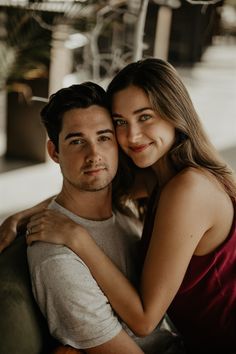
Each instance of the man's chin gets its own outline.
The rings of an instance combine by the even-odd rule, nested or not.
[[[95,189],[88,189],[84,191],[91,192],[98,192],[104,190],[104,188],[99,188]]]
[[[91,192],[96,192],[101,191],[107,189],[108,189],[111,184],[110,180],[109,182],[99,183],[98,182],[96,183],[86,184],[86,183],[82,185],[80,185],[80,189],[84,191]]]

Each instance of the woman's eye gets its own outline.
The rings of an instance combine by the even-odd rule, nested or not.
[[[142,115],[140,118],[141,121],[145,121],[150,119],[153,117],[151,115],[145,114],[146,115]]]
[[[118,119],[114,120],[115,127],[116,126],[121,126],[126,124],[126,121],[121,119]]]

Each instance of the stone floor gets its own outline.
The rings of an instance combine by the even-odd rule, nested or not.
[[[189,91],[195,106],[212,141],[222,155],[231,165],[236,170],[236,44],[234,40],[223,41],[218,37],[213,45],[206,50],[201,62],[196,64],[193,68],[177,68],[179,71]],[[49,196],[57,193],[60,188],[61,182],[61,177],[57,166],[50,162],[46,163],[22,168],[0,174],[0,221],[13,212],[29,206]]]

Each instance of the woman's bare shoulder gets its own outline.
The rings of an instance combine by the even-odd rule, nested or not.
[[[166,186],[166,189],[182,189],[187,187],[189,190],[189,188],[193,189],[201,187],[212,188],[218,188],[222,189],[221,185],[220,184],[217,180],[215,176],[214,176],[208,171],[204,169],[189,167],[188,167],[179,172],[178,174],[174,176]]]
[[[166,185],[163,190],[163,196],[169,197],[173,200],[180,201],[184,198],[189,198],[197,200],[202,203],[207,201],[207,204],[211,202],[217,198],[217,195],[221,195],[226,193],[223,188],[217,180],[211,173],[206,170],[189,167],[190,168],[186,168],[173,177]]]

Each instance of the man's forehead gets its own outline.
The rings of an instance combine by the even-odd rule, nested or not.
[[[87,108],[75,108],[68,111],[64,113],[63,118],[63,125],[64,127],[73,126],[77,126],[85,129],[88,128],[92,129],[90,128],[101,130],[99,129],[113,128],[113,124],[111,116],[109,112],[106,108],[98,106],[91,106]]]
[[[63,123],[61,133],[66,138],[71,137],[76,135],[79,136],[84,136],[99,135],[107,133],[114,134],[114,128],[111,117],[108,111],[104,107],[93,106],[93,109],[85,108],[74,109],[66,112],[63,117]]]

